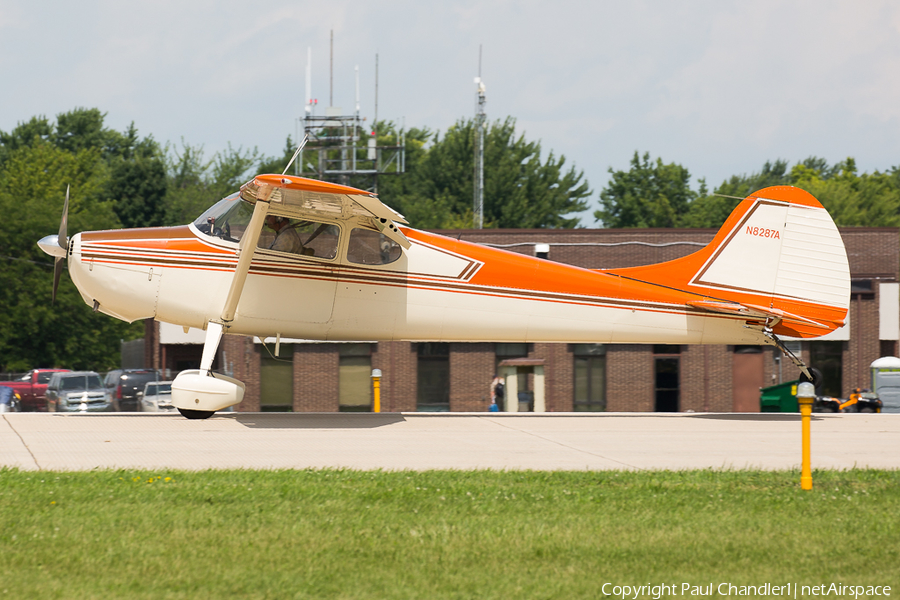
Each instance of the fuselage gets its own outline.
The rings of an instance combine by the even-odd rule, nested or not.
[[[329,222],[340,230],[334,258],[297,255],[256,247],[249,273],[229,333],[319,340],[502,341],[538,342],[766,344],[761,327],[747,327],[747,318],[699,310],[686,304],[703,295],[473,244],[409,228],[401,228],[411,245],[388,264],[363,264],[348,258],[348,236],[355,223],[343,218]],[[241,250],[239,243],[206,234],[193,224],[180,227],[88,232],[74,236],[68,258],[70,275],[87,303],[105,313],[127,321],[150,318],[187,327],[202,328],[220,316]]]

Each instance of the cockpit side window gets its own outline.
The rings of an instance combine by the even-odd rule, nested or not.
[[[271,214],[267,216],[257,247],[293,254],[305,256],[312,256],[324,259],[332,259],[336,256],[340,232],[340,228],[333,224],[304,220],[299,220]]]
[[[348,262],[367,265],[382,265],[391,263],[399,259],[402,253],[401,246],[381,233],[369,229],[355,228],[350,233],[347,254]]]

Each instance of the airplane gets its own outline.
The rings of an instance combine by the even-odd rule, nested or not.
[[[128,322],[148,318],[206,331],[200,368],[179,373],[172,386],[172,402],[188,419],[204,419],[243,400],[244,383],[210,370],[223,334],[333,341],[366,340],[684,344],[765,344],[778,346],[811,381],[816,373],[784,346],[780,336],[808,339],[826,334],[844,325],[849,305],[850,277],[846,253],[839,231],[825,209],[811,194],[791,186],[765,187],[741,201],[707,247],[685,257],[653,265],[615,269],[584,269],[413,229],[401,215],[368,192],[339,184],[285,175],[258,175],[185,226],[83,232],[67,238],[68,189],[59,233],[42,238],[38,246],[55,258],[54,297],[63,260],[84,301],[93,309]]]

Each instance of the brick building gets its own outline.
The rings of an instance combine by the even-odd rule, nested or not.
[[[283,339],[275,357],[275,341],[225,335],[213,368],[242,380],[248,387],[238,411],[347,411],[371,409],[371,370],[381,369],[381,411],[484,411],[490,402],[489,384],[496,371],[506,375],[508,397],[520,400],[505,407],[509,410],[584,411],[757,411],[760,387],[798,378],[798,370],[774,348],[766,346],[683,345],[677,346],[528,343],[432,343],[386,342],[323,343]],[[841,228],[848,254],[852,283],[848,325],[824,338],[787,344],[807,362],[824,373],[826,394],[846,396],[856,386],[869,386],[869,363],[881,356],[896,356],[900,329],[900,235],[897,228]],[[703,229],[543,230],[473,230],[437,232],[471,241],[591,269],[628,267],[662,262],[690,254],[709,243],[717,231]],[[145,340],[146,367],[164,368],[168,377],[199,365],[203,332],[148,321]]]

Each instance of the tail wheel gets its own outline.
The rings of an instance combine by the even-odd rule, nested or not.
[[[199,420],[206,419],[212,416],[216,411],[206,411],[200,410],[184,409],[178,408],[181,415],[188,419],[193,420]]]
[[[809,370],[811,377],[807,377],[804,373],[801,373],[799,378],[800,382],[809,382],[813,384],[815,389],[816,395],[822,395],[821,391],[821,387],[823,383],[823,376],[820,370],[811,366],[808,370]]]

